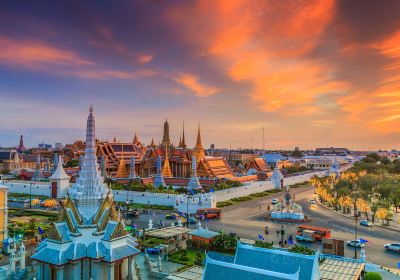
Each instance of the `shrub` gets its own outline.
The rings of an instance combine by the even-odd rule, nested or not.
[[[266,242],[258,240],[256,240],[254,245],[255,247],[268,248],[272,248],[273,244],[273,242]]]
[[[290,252],[302,254],[309,255],[313,255],[316,253],[313,250],[306,247],[304,246],[296,245],[292,247],[288,250]]]
[[[227,206],[234,205],[234,203],[228,200],[228,201],[217,202],[217,205],[215,205],[219,208],[225,207]]]
[[[369,272],[365,274],[364,279],[365,280],[381,280],[383,279],[381,275],[379,273],[375,272]]]

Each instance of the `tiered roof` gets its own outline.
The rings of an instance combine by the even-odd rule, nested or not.
[[[228,163],[222,157],[218,157],[206,156],[204,159],[199,162],[198,171],[198,175],[201,177],[206,177],[217,178],[221,179],[224,178],[231,179],[229,178],[234,178],[234,175]]]

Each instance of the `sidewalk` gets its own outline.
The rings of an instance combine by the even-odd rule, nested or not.
[[[353,215],[352,217],[352,214],[345,214],[340,211],[337,211],[332,207],[327,206],[320,202],[319,198],[316,199],[316,200],[318,204],[319,205],[324,208],[333,212],[337,214],[354,220],[355,219]],[[382,226],[382,225],[375,222],[374,225],[376,227],[383,228],[394,231],[399,232],[400,232],[400,225],[396,227],[392,226],[394,225],[386,226]],[[359,220],[363,220],[361,219],[359,218]]]

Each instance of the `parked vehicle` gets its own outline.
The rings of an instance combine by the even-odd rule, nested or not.
[[[310,204],[312,205],[316,204],[316,201],[312,199],[311,201],[310,199]]]
[[[364,243],[361,243],[360,240],[353,240],[351,241],[347,241],[347,246],[359,248],[363,248],[365,246]]]
[[[205,216],[203,217],[209,219],[215,218],[219,218],[223,215],[222,214],[221,208],[202,208],[197,210],[197,214],[200,218],[201,215]]]
[[[369,227],[373,227],[374,226],[372,222],[367,220],[361,220],[359,224],[363,226]]]
[[[173,220],[178,219],[176,218],[180,216],[176,213],[170,213],[172,214],[168,214],[164,217],[167,219],[175,219]]]
[[[300,225],[297,230],[297,235],[302,235],[302,232],[306,230],[309,230],[315,232],[315,239],[321,241],[322,241],[323,238],[331,238],[331,229],[318,227],[307,225]]]
[[[316,238],[316,234],[315,231],[309,230],[303,230],[301,233],[301,234],[296,235],[296,239],[299,241],[310,242],[308,243],[314,242]]]
[[[279,200],[275,198],[271,200],[271,202],[273,205],[278,203],[279,201]]]
[[[385,244],[384,246],[385,250],[390,251],[392,251],[400,253],[400,243],[394,243],[390,244]]]

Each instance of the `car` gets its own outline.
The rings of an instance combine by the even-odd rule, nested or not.
[[[280,201],[279,200],[275,198],[271,200],[271,201],[272,204],[276,204]]]
[[[312,199],[311,201],[310,199],[310,204],[313,204],[311,205],[316,204],[316,201]]]
[[[174,219],[174,220],[178,217],[180,216],[176,213],[170,213],[172,214],[168,214],[164,217],[167,219]]]
[[[188,219],[189,224],[196,224],[197,223],[197,219],[192,217]]]
[[[385,244],[384,246],[385,250],[390,251],[392,251],[400,253],[400,243],[394,243],[390,244]]]
[[[369,227],[373,227],[374,226],[372,222],[367,220],[361,220],[359,224],[363,226]]]
[[[353,240],[351,241],[347,241],[347,246],[359,248],[363,248],[365,246],[364,243],[361,243],[360,240]]]

